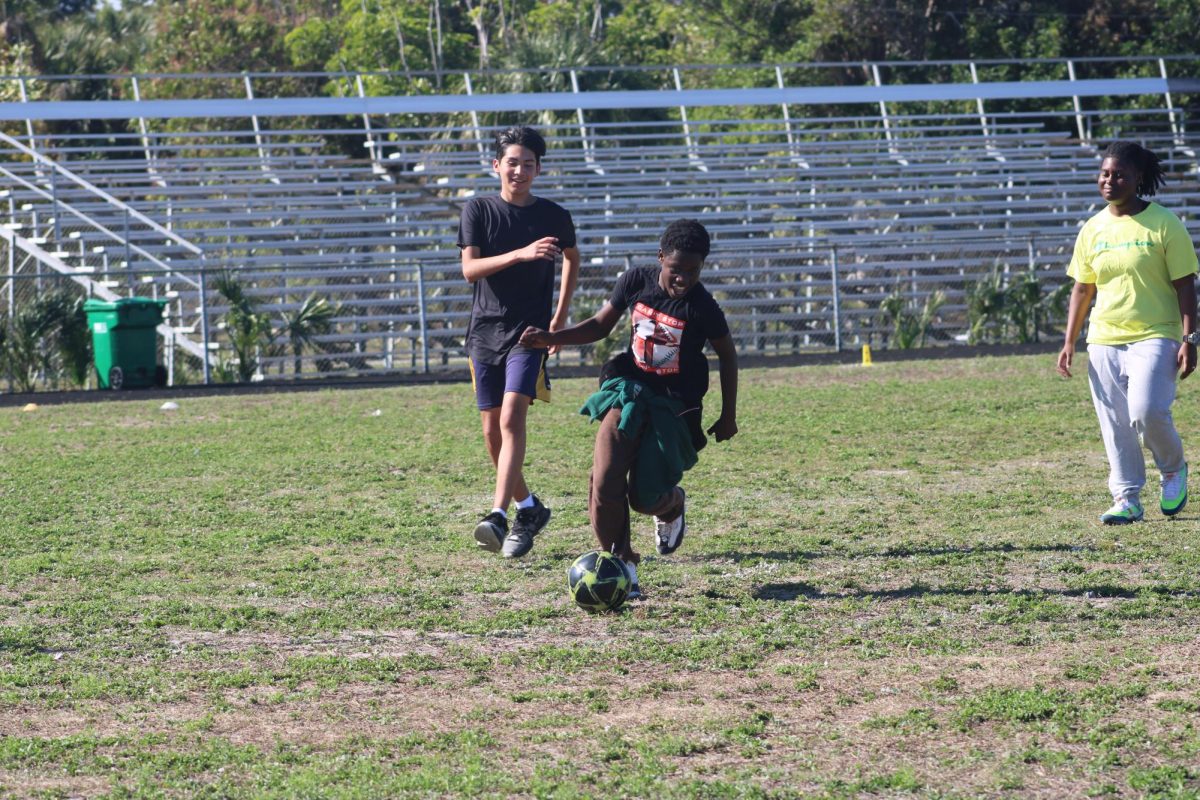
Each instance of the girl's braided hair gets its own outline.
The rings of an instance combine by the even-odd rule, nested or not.
[[[1135,142],[1129,141],[1114,141],[1108,145],[1101,155],[1102,160],[1110,157],[1134,167],[1140,174],[1140,179],[1136,189],[1138,195],[1146,197],[1154,196],[1165,183],[1163,168],[1156,154]]]

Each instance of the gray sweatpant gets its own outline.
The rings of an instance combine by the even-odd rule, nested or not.
[[[1170,409],[1176,394],[1176,356],[1181,343],[1170,339],[1156,338],[1127,345],[1088,345],[1090,387],[1110,467],[1109,488],[1114,498],[1140,502],[1139,495],[1146,479],[1143,445],[1149,449],[1160,472],[1169,473],[1181,470],[1185,462],[1182,442],[1174,425]]]

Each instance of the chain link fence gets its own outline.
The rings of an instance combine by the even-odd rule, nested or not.
[[[808,254],[736,255],[714,250],[701,279],[724,308],[738,351],[744,355],[777,356],[855,349],[863,344],[892,349],[972,343],[1037,341],[1061,327],[1065,314],[1064,246],[1041,248],[997,241],[973,241],[933,256],[926,254],[880,263],[876,254],[842,247]],[[234,270],[198,268],[185,283],[167,281],[160,271],[123,267],[95,278],[125,295],[167,300],[165,322],[173,334],[162,338],[160,360],[174,385],[204,381],[201,359],[177,347],[173,338],[193,337],[211,354],[211,378],[217,381],[288,380],[315,376],[437,372],[467,367],[463,344],[471,306],[471,291],[455,262],[402,262],[301,279],[287,268],[258,269],[250,281]],[[87,338],[71,337],[81,321],[65,315],[78,313],[87,288],[5,243],[0,245],[9,268],[2,285],[6,357],[3,376],[10,391],[95,384],[94,375],[71,367],[89,359]],[[655,261],[631,258],[619,264],[585,264],[572,307],[574,322],[593,314],[607,298],[621,269]],[[557,363],[575,366],[600,363],[628,338],[628,327],[621,325],[605,343],[565,348],[556,357]],[[192,282],[209,288],[204,305]],[[30,349],[29,338],[46,340]]]

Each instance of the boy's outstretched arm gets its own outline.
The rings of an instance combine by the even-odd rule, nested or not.
[[[576,325],[554,332],[548,332],[531,326],[526,328],[519,341],[520,346],[530,348],[546,348],[564,345],[578,345],[591,343],[603,339],[612,331],[622,315],[607,300],[595,315]]]
[[[722,399],[722,406],[720,415],[713,425],[708,428],[707,432],[715,437],[717,442],[728,440],[737,434],[736,410],[738,382],[738,370],[736,350],[731,336],[727,335],[709,342],[719,359],[719,370]]]

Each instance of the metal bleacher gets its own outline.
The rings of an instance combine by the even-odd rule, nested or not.
[[[759,88],[513,96],[528,112],[489,113],[498,97],[463,94],[453,112],[382,113],[360,98],[292,98],[278,115],[259,97],[241,107],[229,98],[220,119],[199,122],[185,101],[74,103],[70,113],[123,122],[125,129],[93,134],[48,129],[62,106],[0,103],[0,210],[7,260],[5,303],[9,312],[47,282],[67,280],[98,296],[150,295],[169,299],[169,320],[161,329],[172,372],[187,369],[196,379],[230,357],[223,321],[229,305],[212,287],[217,275],[234,275],[261,312],[278,322],[316,295],[336,306],[331,326],[300,359],[264,341],[260,366],[270,378],[336,373],[420,372],[461,366],[472,289],[462,279],[455,242],[459,210],[470,197],[497,191],[489,157],[494,130],[518,120],[537,124],[551,144],[537,192],[565,205],[575,218],[584,263],[573,315],[580,319],[600,305],[621,270],[653,262],[659,233],[671,218],[698,217],[715,236],[704,280],[727,310],[739,351],[749,354],[822,352],[867,343],[887,345],[892,329],[879,304],[897,292],[915,309],[936,290],[945,299],[930,334],[947,345],[963,339],[970,288],[991,273],[1034,274],[1050,289],[1060,281],[1079,224],[1100,207],[1094,183],[1100,146],[1112,138],[1135,138],[1161,155],[1171,178],[1162,201],[1200,233],[1197,137],[1186,126],[1187,104],[1174,101],[1200,89],[1189,76],[1170,82],[1162,61],[1162,83],[1107,81],[1112,99],[1086,82],[1038,81],[1004,90],[975,83],[977,95],[1005,109],[989,113],[982,98],[946,109],[964,86],[875,86],[876,95],[834,105],[780,85],[764,96]],[[615,120],[626,106],[650,109],[657,119]],[[558,356],[573,364],[591,358],[591,347]]]

